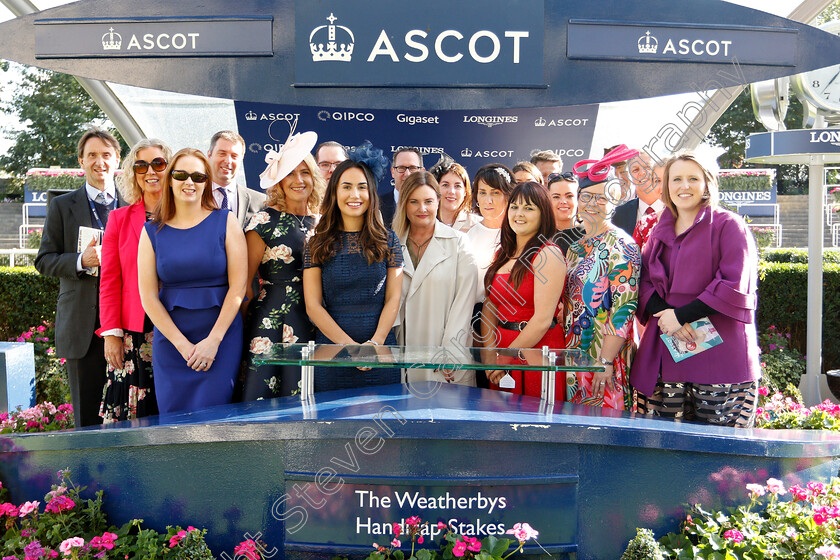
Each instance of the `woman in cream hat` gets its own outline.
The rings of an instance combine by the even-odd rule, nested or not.
[[[316,214],[326,185],[310,152],[318,140],[314,131],[290,136],[279,152],[270,151],[266,158],[267,168],[261,175],[260,185],[267,193],[266,207],[252,218],[246,229],[248,253],[248,278],[258,275],[260,284],[259,294],[253,294],[249,283],[245,329],[245,361],[243,400],[248,401],[290,395],[297,390],[301,375],[299,367],[256,365],[253,359],[270,350],[274,343],[305,343],[314,338],[313,328],[306,313],[302,285],[302,256],[304,245],[312,233],[316,222]]]

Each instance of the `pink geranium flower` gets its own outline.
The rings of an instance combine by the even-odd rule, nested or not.
[[[260,555],[257,549],[255,541],[249,539],[242,542],[234,548],[234,552],[235,556],[244,556],[248,560],[260,560]]]
[[[506,534],[513,534],[517,540],[522,543],[530,539],[536,539],[539,535],[538,531],[534,530],[528,523],[516,523],[513,528],[506,531]]]
[[[757,484],[746,484],[746,488],[749,492],[751,497],[759,497],[765,495],[765,489],[763,485]]]
[[[730,529],[725,532],[723,536],[727,539],[733,541],[734,543],[738,543],[742,542],[744,538],[743,534],[739,531],[735,529]]]
[[[467,546],[465,542],[459,540],[455,544],[452,552],[454,556],[459,557],[463,557],[465,553]]]
[[[792,485],[789,489],[792,495],[793,495],[794,501],[806,501],[808,498],[808,492],[801,487],[797,485]]]
[[[832,545],[825,545],[815,549],[814,552],[830,560],[840,560],[840,548]]]
[[[38,507],[41,503],[38,501],[28,501],[20,506],[20,514],[19,512],[20,517],[23,517],[34,511],[37,511]]]
[[[116,541],[118,537],[115,533],[106,532],[101,536],[93,537],[90,542],[91,548],[101,548],[109,550],[113,549]]]
[[[169,541],[169,547],[172,548],[177,547],[181,540],[187,536],[187,531],[181,530],[171,537]]]
[[[85,542],[83,538],[79,537],[72,537],[65,540],[60,544],[59,549],[62,553],[68,556],[70,555],[73,548],[79,548],[84,546]]]
[[[779,480],[774,478],[767,479],[766,490],[772,494],[777,495],[783,495],[787,493],[783,483]]]

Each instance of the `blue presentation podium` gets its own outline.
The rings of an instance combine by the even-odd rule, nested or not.
[[[116,525],[136,517],[160,531],[170,523],[208,528],[208,542],[218,558],[234,558],[233,547],[246,538],[262,538],[273,558],[330,558],[336,554],[368,554],[372,542],[389,543],[390,524],[417,515],[433,524],[443,521],[481,537],[502,532],[523,521],[540,531],[540,544],[556,558],[602,559],[619,557],[638,526],[652,527],[658,534],[675,529],[684,518],[684,504],[701,503],[708,509],[747,502],[745,484],[777,477],[789,485],[837,475],[840,436],[823,432],[742,430],[648,418],[632,414],[469,387],[424,382],[415,384],[319,393],[303,401],[297,396],[218,407],[60,433],[4,436],[0,476],[16,503],[42,498],[59,469],[72,468],[74,482],[105,493],[105,510]],[[525,554],[546,555],[538,546],[529,542]]]

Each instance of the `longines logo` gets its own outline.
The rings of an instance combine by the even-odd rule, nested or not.
[[[309,44],[313,62],[332,61],[351,62],[355,42],[355,38],[351,30],[347,27],[333,25],[337,19],[331,12],[327,19],[330,25],[321,25],[312,30],[309,37]],[[340,36],[340,41],[336,39]]]
[[[472,123],[479,124],[489,127],[487,128],[502,124],[518,123],[518,116],[492,115],[466,115],[462,118],[464,123]]]
[[[829,131],[825,130],[818,133],[814,131],[810,132],[810,138],[809,143],[828,143],[834,146],[840,147],[840,131]]]
[[[391,145],[390,148],[392,154],[400,150],[408,148],[414,148],[418,149],[423,156],[434,154],[441,154],[445,152],[442,147],[416,146],[399,146]]]
[[[140,35],[132,34],[125,49],[126,52],[131,51],[155,50],[159,51],[176,50],[197,51],[197,41],[200,36],[199,32],[187,32],[185,33],[147,33]],[[103,51],[118,51],[122,50],[123,37],[111,27],[102,37],[102,45]]]
[[[339,121],[358,121],[373,122],[375,119],[375,115],[369,112],[335,111],[321,110],[317,114],[318,119],[322,121],[334,120]]]
[[[511,150],[473,150],[466,146],[460,153],[461,157],[466,158],[470,158],[474,157],[479,158],[506,158],[513,157],[515,151]]]
[[[535,120],[534,125],[536,127],[574,127],[587,126],[589,119],[587,118],[575,118],[557,119],[547,120],[542,116],[541,116]]]

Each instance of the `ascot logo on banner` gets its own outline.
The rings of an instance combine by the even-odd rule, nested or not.
[[[533,122],[535,127],[577,127],[588,126],[589,119],[585,118],[561,118],[548,120],[541,116]]]
[[[603,20],[585,19],[570,19],[568,24],[567,55],[570,59],[615,60],[686,62],[731,63],[734,57],[741,64],[784,66],[795,66],[797,29],[709,24],[691,24],[669,25],[658,23],[627,23]]]
[[[295,6],[295,87],[322,86],[389,86],[393,84],[417,86],[474,87],[543,87],[543,38],[544,4],[542,0],[512,0],[506,3],[502,14],[498,10],[488,11],[481,0],[467,0],[453,4],[447,0],[428,0],[421,3],[399,3],[386,1],[327,0],[320,2],[301,2]],[[443,20],[439,16],[442,12],[448,15]]]

